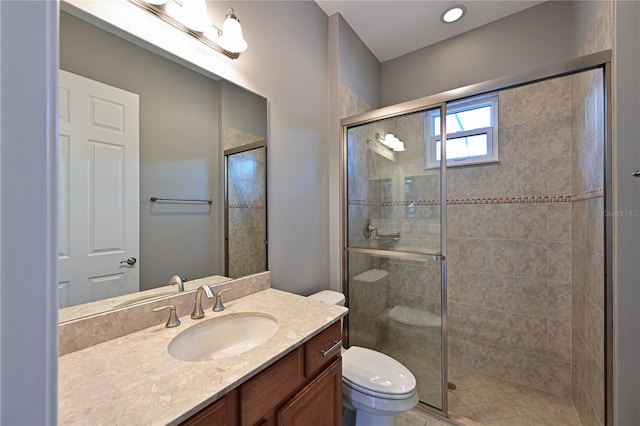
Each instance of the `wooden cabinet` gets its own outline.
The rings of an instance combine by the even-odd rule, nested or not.
[[[342,402],[341,388],[342,384],[340,349],[341,323],[337,322],[297,348],[269,367],[193,416],[181,424],[191,426],[304,426],[308,425],[327,426],[337,426],[341,424]]]
[[[279,361],[247,382],[240,386],[240,425],[244,426],[260,424],[274,415],[277,407],[294,393],[304,381],[303,371],[304,366],[303,347],[299,347]]]
[[[281,408],[277,411],[277,426],[302,426],[306,425],[321,426],[336,426],[341,424],[342,410],[342,378],[341,359],[336,360],[299,392]]]
[[[339,355],[342,347],[341,336],[341,323],[337,322],[332,325],[309,341],[304,345],[305,353],[305,377],[310,378],[314,376],[323,368],[327,365]]]
[[[221,426],[238,425],[238,389],[233,390],[190,418],[183,422],[182,425],[195,426]]]

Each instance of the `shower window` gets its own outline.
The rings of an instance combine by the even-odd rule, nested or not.
[[[476,97],[449,104],[447,108],[446,120],[447,142],[447,166],[454,166],[493,162],[498,161],[498,140],[497,136],[498,114],[498,94],[490,94]],[[440,162],[441,142],[440,115],[439,110],[435,110],[425,115],[426,142],[425,157],[425,168],[432,168],[439,167]]]

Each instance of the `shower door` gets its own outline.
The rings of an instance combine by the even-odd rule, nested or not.
[[[225,150],[225,275],[232,278],[238,278],[267,270],[267,239],[266,194],[266,141],[260,141],[236,148]]]
[[[442,361],[446,359],[446,335],[443,331],[446,321],[446,242],[445,204],[446,172],[442,165],[434,163],[426,139],[429,117],[441,117],[444,104],[433,108],[391,118],[343,126],[343,158],[347,163],[342,172],[345,198],[343,215],[344,268],[343,281],[349,312],[345,334],[348,345],[370,348],[391,356],[408,368],[416,378],[419,400],[438,410],[446,411],[446,370]],[[437,140],[437,159],[445,158],[445,146]],[[440,128],[445,135],[445,124],[440,119]]]

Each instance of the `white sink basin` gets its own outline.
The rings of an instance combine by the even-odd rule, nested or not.
[[[240,314],[232,314],[217,318],[208,319],[201,323],[193,326],[174,337],[168,346],[168,351],[171,356],[182,361],[200,361],[217,360],[240,354],[250,350],[262,344],[275,334],[278,329],[278,323],[273,317],[260,313],[242,313]]]

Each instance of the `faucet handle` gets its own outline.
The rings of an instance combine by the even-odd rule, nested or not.
[[[213,309],[214,313],[215,312],[223,311],[225,308],[224,304],[223,306],[221,295],[226,292],[230,290],[231,289],[224,289],[217,292],[216,297],[215,303]]]
[[[180,325],[180,321],[177,315],[176,310],[176,306],[174,305],[165,305],[153,309],[153,312],[158,312],[167,309],[169,309],[170,312],[169,317],[165,325],[165,327],[170,328],[176,327]]]

